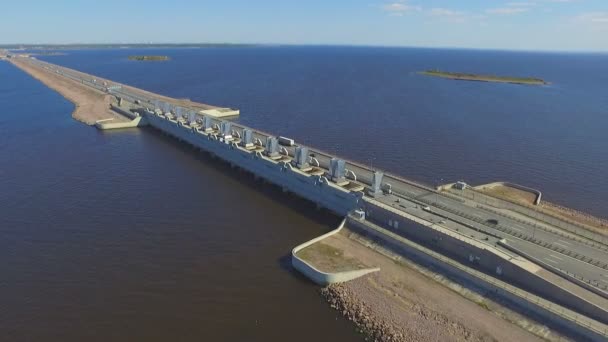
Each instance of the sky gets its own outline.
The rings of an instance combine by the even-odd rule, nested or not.
[[[608,51],[608,0],[534,0],[530,1],[474,0],[238,0],[209,1],[205,0],[106,0],[102,1],[80,0],[22,0],[6,2],[0,5],[0,44],[126,43],[234,43],[399,46],[526,50],[589,51]]]

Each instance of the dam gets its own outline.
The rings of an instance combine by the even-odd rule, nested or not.
[[[31,59],[23,59],[27,63],[119,98],[116,108],[132,120],[138,120],[135,126],[148,125],[253,174],[286,191],[307,199],[339,215],[347,217],[347,223],[373,234],[388,236],[396,242],[400,237],[415,240],[472,268],[509,283],[513,283],[535,294],[605,323],[605,287],[601,281],[606,269],[606,246],[602,238],[579,234],[576,226],[566,231],[548,223],[538,223],[536,218],[523,218],[499,208],[403,179],[295,142],[291,139],[256,130],[228,121],[230,110],[201,111],[207,110],[179,105],[110,83],[104,85],[99,78]],[[541,262],[547,255],[556,253],[568,260],[562,267],[550,273],[540,273],[531,260]],[[565,279],[574,285],[559,283]],[[568,248],[559,247],[565,241]]]

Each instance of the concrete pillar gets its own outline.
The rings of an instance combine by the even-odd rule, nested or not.
[[[203,119],[203,130],[206,131],[211,131],[213,127],[213,122],[210,116],[204,116]]]
[[[266,140],[265,150],[265,154],[271,158],[279,156],[278,149],[278,141],[276,137],[268,137]]]
[[[221,122],[220,123],[220,135],[226,139],[230,139],[232,138],[231,127],[231,122],[227,121],[223,121]]]
[[[309,151],[307,147],[305,147],[297,146],[295,152],[295,157],[294,162],[295,166],[299,168],[300,169],[305,169],[310,167],[308,160],[309,158]]]
[[[383,173],[380,171],[375,171],[372,178],[372,183],[369,189],[368,190],[368,195],[373,196],[371,197],[376,197],[382,194],[381,183],[382,185]]]
[[[244,129],[242,132],[242,139],[240,145],[246,148],[254,146],[253,145],[253,132],[249,129]]]
[[[333,157],[330,161],[330,167],[329,174],[331,178],[332,181],[336,183],[342,183],[346,181],[345,176],[345,161],[340,159],[334,158]]]

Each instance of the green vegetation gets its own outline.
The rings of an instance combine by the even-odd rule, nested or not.
[[[129,60],[144,61],[166,61],[170,59],[168,56],[150,55],[133,55],[128,57]]]
[[[510,83],[516,84],[539,85],[545,85],[549,83],[541,79],[528,77],[510,77],[491,75],[471,74],[465,73],[461,73],[449,72],[437,70],[428,70],[421,73],[421,74],[430,76],[446,78],[456,80],[476,81],[487,82]]]

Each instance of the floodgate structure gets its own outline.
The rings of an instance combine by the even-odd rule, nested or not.
[[[298,143],[292,139],[254,129],[231,121],[231,117],[239,114],[238,110],[185,104],[148,92],[25,56],[16,56],[7,59],[25,70],[24,66],[67,79],[79,86],[113,97],[112,110],[123,116],[125,120],[98,120],[95,125],[100,129],[111,129],[148,126],[193,146],[288,192],[313,202],[317,205],[345,218],[340,228],[347,227],[386,249],[439,270],[451,278],[482,293],[491,293],[525,312],[563,329],[581,340],[608,340],[608,239],[599,232],[593,232],[578,224],[478,192],[462,182],[435,188],[380,171]],[[293,250],[292,261],[294,267],[319,284],[347,281],[379,269],[331,273],[323,272],[296,254],[304,245]]]

